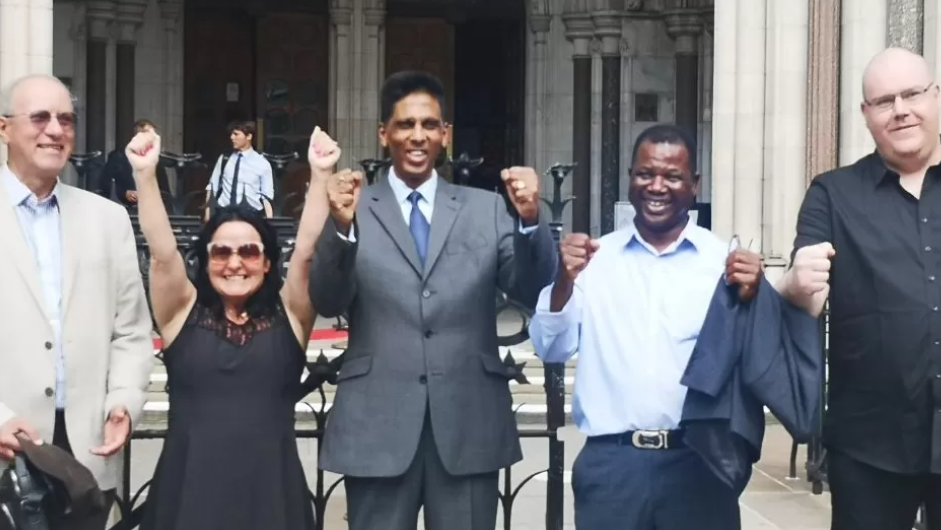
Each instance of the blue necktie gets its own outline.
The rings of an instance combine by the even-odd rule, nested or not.
[[[407,197],[412,206],[409,223],[409,228],[415,242],[416,248],[423,265],[426,258],[428,243],[428,239],[430,228],[429,224],[427,220],[420,210],[418,204],[422,196],[419,192],[414,191]]]

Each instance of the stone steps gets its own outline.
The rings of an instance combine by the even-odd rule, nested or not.
[[[508,349],[517,364],[525,362],[523,372],[530,384],[522,384],[514,380],[509,383],[519,424],[546,424],[546,400],[543,386],[545,379],[543,363],[531,351],[514,348],[501,348],[501,354],[505,359]],[[166,424],[167,412],[169,408],[168,398],[165,392],[166,374],[164,366],[158,360],[152,373],[142,422],[146,428],[158,428]],[[334,386],[328,384],[323,386],[324,394],[315,392],[305,397],[295,408],[297,421],[303,424],[311,424],[315,419],[314,411],[329,411],[336,390]],[[571,424],[571,397],[573,388],[576,361],[574,359],[566,363],[565,384],[565,400],[566,424]],[[316,349],[312,348],[308,350],[308,362],[314,362],[322,352],[329,359],[336,358],[343,350],[332,348]]]

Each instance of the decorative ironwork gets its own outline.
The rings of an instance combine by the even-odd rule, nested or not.
[[[391,159],[364,159],[359,162],[365,173],[368,185],[372,185],[376,180],[379,171],[384,168],[389,166],[391,163]]]
[[[196,168],[205,168],[201,153],[185,153],[179,154],[165,151],[160,153],[159,164],[174,171],[176,182],[175,193],[161,192],[165,203],[171,215],[181,216],[185,215],[187,207],[192,201],[196,201],[200,204],[206,192],[202,189],[184,192],[184,183],[188,176],[190,171]]]
[[[73,153],[69,159],[78,174],[79,180],[79,187],[95,193],[102,194],[102,189],[101,182],[97,182],[94,186],[89,180],[89,174],[93,171],[100,171],[104,165],[104,154],[100,151],[93,151],[88,153]],[[109,183],[108,189],[113,189],[113,183]]]
[[[482,164],[484,160],[482,157],[474,158],[470,158],[466,152],[462,152],[457,159],[449,159],[449,162],[452,167],[454,183],[461,185],[469,185],[472,177],[472,171]]]

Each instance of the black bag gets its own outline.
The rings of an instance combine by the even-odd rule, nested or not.
[[[46,504],[57,504],[62,498],[57,499],[46,476],[32,468],[24,454],[17,453],[12,464],[0,476],[0,530],[49,530],[50,528],[46,515]]]

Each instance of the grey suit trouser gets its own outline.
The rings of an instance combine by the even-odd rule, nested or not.
[[[416,530],[420,508],[424,507],[424,529],[429,530],[494,530],[496,523],[499,471],[469,476],[453,476],[446,471],[436,448],[430,418],[427,412],[418,448],[412,464],[402,476],[385,478],[346,477],[345,484],[348,506],[349,530]]]

